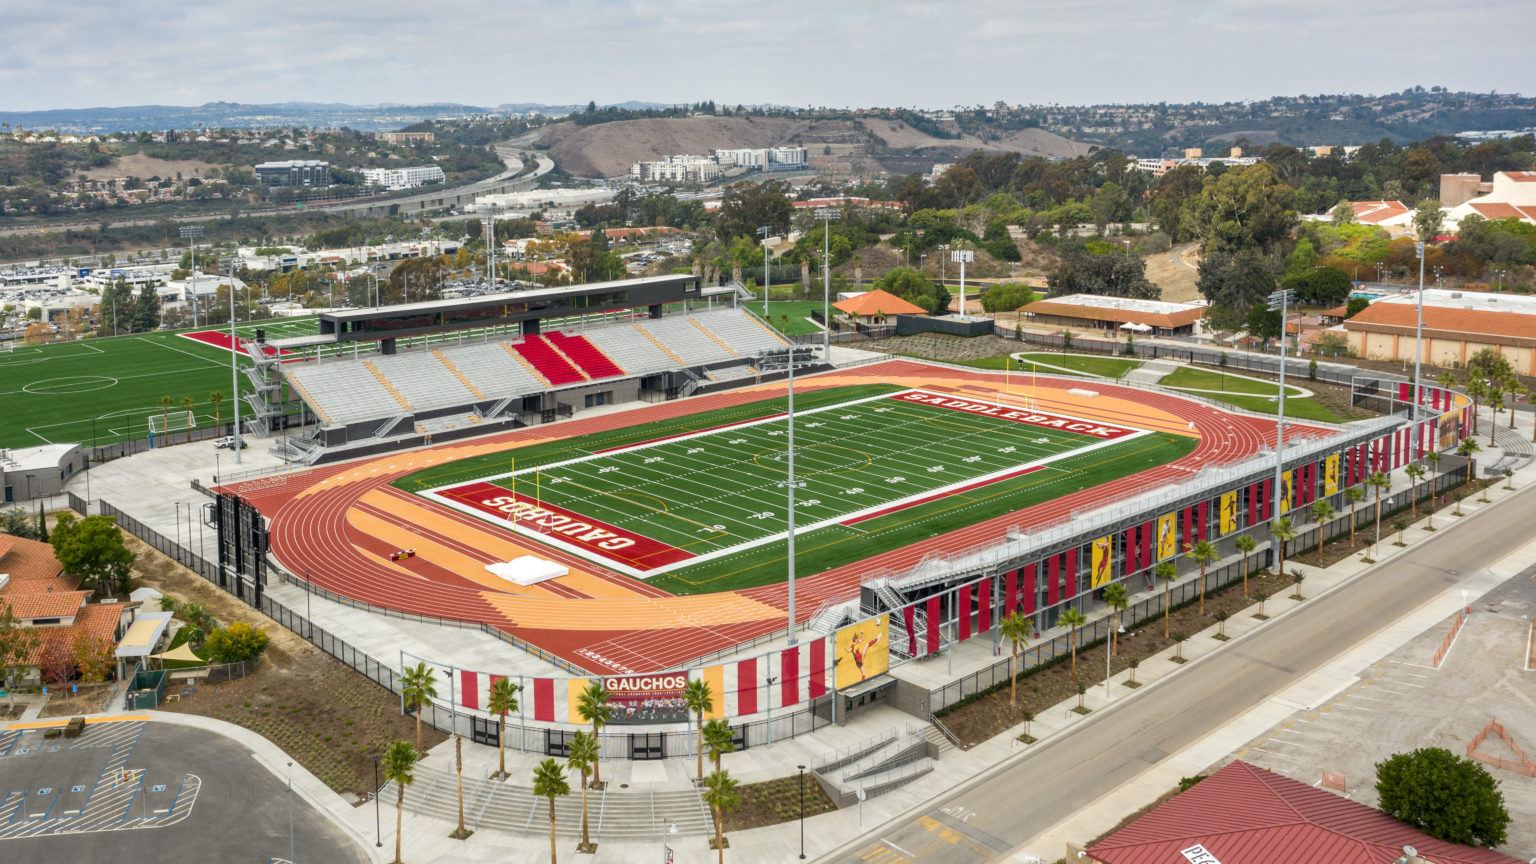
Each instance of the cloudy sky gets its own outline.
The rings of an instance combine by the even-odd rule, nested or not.
[[[485,105],[519,102],[717,101],[800,105],[949,107],[957,104],[1224,101],[1306,93],[1391,92],[1415,85],[1536,93],[1536,53],[1530,42],[1531,0],[1397,0],[1389,5],[1313,0],[779,0],[749,3],[738,0],[571,0],[533,3],[526,0],[215,0],[198,4],[160,0],[5,0],[0,14],[6,39],[0,54],[0,109],[14,110],[216,101],[452,102]]]

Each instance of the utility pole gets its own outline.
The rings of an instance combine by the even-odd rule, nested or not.
[[[769,286],[771,279],[769,269],[769,250],[767,244],[771,230],[771,226],[759,226],[755,232],[763,237],[762,243],[764,262],[763,299],[764,305],[763,316],[766,321],[770,319],[768,304],[769,300]]]
[[[1417,316],[1416,327],[1415,368],[1412,392],[1414,401],[1412,417],[1417,424],[1421,419],[1422,391],[1421,374],[1422,346],[1423,306],[1426,250],[1424,241],[1418,241],[1416,245],[1416,253],[1420,262],[1419,284],[1416,311]]]

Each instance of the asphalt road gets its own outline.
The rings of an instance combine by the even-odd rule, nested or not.
[[[1513,498],[1420,544],[1410,555],[1384,563],[1329,594],[1307,600],[1302,607],[1178,673],[1114,710],[1096,713],[1045,748],[1028,750],[973,780],[868,833],[823,860],[864,864],[907,864],[913,860],[963,864],[993,860],[1046,831],[1103,795],[1307,676],[1327,662],[1461,581],[1461,577],[1484,569],[1529,540],[1530,507],[1536,502],[1536,487],[1528,487]]]

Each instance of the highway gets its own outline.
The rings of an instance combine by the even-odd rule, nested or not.
[[[1292,685],[1374,633],[1478,571],[1483,570],[1529,540],[1530,507],[1536,503],[1536,487],[1529,487],[1477,517],[1444,529],[1406,554],[1373,568],[1329,594],[1306,600],[1301,607],[1109,710],[1097,712],[1046,745],[1032,748],[858,838],[822,859],[846,864],[908,864],[913,861],[964,864],[1000,859],[1114,789]]]

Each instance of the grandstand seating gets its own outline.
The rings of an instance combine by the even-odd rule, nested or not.
[[[415,411],[427,411],[470,404],[480,399],[432,352],[421,352],[379,357],[371,362]]]
[[[768,350],[785,348],[789,343],[760,321],[743,312],[732,310],[694,315],[698,321],[723,342],[729,345],[741,356],[750,356]]]
[[[294,378],[303,393],[307,394],[313,402],[323,407],[325,415],[338,424],[376,419],[398,413],[398,403],[374,374],[360,363],[336,362],[328,364],[290,368],[299,364],[292,364],[284,369]]]
[[[547,389],[547,385],[532,375],[502,347],[504,343],[492,342],[443,350],[454,365],[474,386],[488,397],[497,399],[541,392]]]
[[[546,339],[570,360],[575,363],[593,380],[626,375],[625,370],[616,364],[604,353],[583,336],[555,332],[547,334]]]
[[[587,331],[584,335],[586,340],[633,376],[678,369],[678,363],[642,333],[629,323]]]
[[[586,381],[586,376],[556,351],[551,346],[543,337],[537,335],[525,338],[522,342],[513,345],[514,350],[531,363],[535,369],[549,381],[551,385],[558,386]]]

